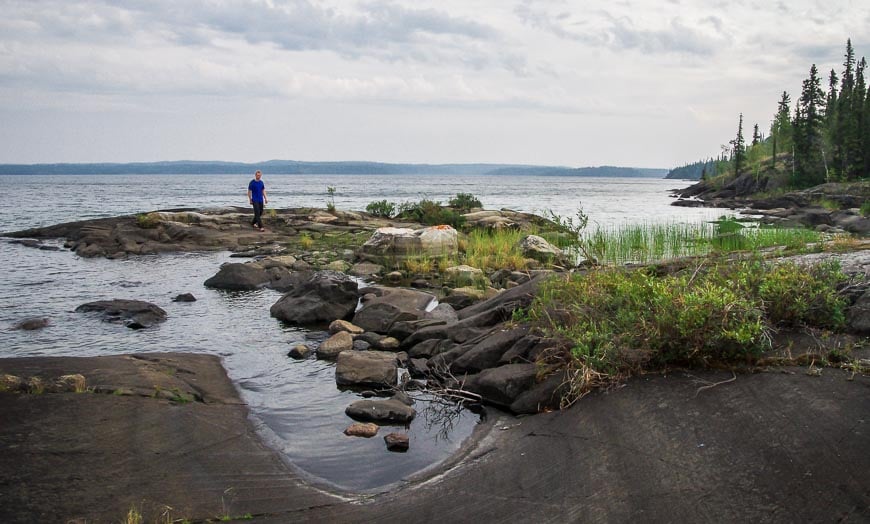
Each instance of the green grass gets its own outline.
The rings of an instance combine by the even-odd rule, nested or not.
[[[814,231],[797,228],[774,228],[759,226],[746,226],[735,221],[726,219],[714,222],[692,223],[661,223],[631,224],[599,228],[582,236],[579,242],[584,250],[602,264],[648,263],[686,256],[693,256],[740,251],[752,251],[777,246],[793,249],[802,249],[809,243],[819,242],[822,236]]]
[[[597,386],[612,382],[648,368],[659,368],[673,364],[702,366],[754,361],[768,347],[771,331],[782,326],[811,327],[838,330],[844,326],[847,300],[836,291],[846,277],[834,262],[806,267],[790,263],[771,264],[753,256],[735,261],[706,258],[696,266],[671,275],[660,276],[652,269],[631,270],[610,266],[543,282],[530,308],[519,316],[529,320],[547,335],[563,341],[564,351],[545,356],[539,363],[543,370],[564,366],[571,374],[570,402]]]

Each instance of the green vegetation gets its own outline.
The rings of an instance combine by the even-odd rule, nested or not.
[[[843,326],[846,301],[837,291],[837,285],[847,279],[836,264],[823,264],[807,268],[790,263],[770,264],[755,256],[735,261],[710,258],[675,274],[660,276],[652,269],[630,271],[623,268],[605,267],[545,282],[525,316],[548,335],[563,340],[570,350],[567,355],[548,355],[540,364],[565,366],[571,373],[569,402],[593,388],[647,369],[675,364],[701,365],[751,363],[768,347],[771,330],[780,326],[803,326],[837,329]]]
[[[136,215],[136,223],[138,227],[145,229],[152,229],[157,227],[161,221],[160,216],[155,213],[141,213]]]
[[[396,206],[395,204],[384,199],[379,201],[373,201],[366,206],[366,211],[371,214],[377,217],[392,218],[396,211]]]
[[[478,208],[482,207],[482,202],[473,195],[469,193],[462,193],[460,192],[454,197],[450,199],[448,203],[450,207],[462,212],[467,212],[474,208]]]
[[[828,75],[827,92],[822,86],[822,79],[816,64],[811,64],[808,77],[802,82],[800,94],[792,107],[792,97],[787,91],[783,91],[773,116],[769,136],[765,138],[757,130],[753,135],[752,143],[747,147],[743,139],[743,114],[739,118],[737,136],[724,147],[721,157],[687,165],[669,172],[668,178],[698,178],[713,182],[714,187],[722,187],[726,181],[748,173],[759,178],[775,179],[786,188],[801,189],[827,182],[846,182],[870,179],[870,96],[865,77],[867,64],[865,58],[857,59],[850,39],[848,38],[840,75],[833,68]]]
[[[336,188],[333,186],[327,186],[327,192],[328,198],[326,206],[328,211],[333,214],[336,210],[334,198],[336,193]]]
[[[680,257],[706,255],[712,253],[726,253],[738,251],[753,251],[776,246],[781,246],[793,250],[805,249],[806,244],[819,242],[822,236],[815,231],[798,228],[778,228],[743,225],[735,220],[722,217],[718,221],[701,223],[630,224],[600,228],[579,238],[585,254],[603,264],[648,263]]]
[[[416,203],[410,202],[406,202],[399,205],[398,210],[398,217],[407,220],[418,222],[425,225],[449,225],[459,230],[465,223],[465,219],[461,213],[449,208],[442,207],[440,202],[424,199]]]
[[[861,215],[865,217],[870,216],[870,202],[865,202],[860,206],[860,211]]]

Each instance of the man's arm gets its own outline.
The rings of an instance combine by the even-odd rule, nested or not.
[[[249,188],[247,194],[249,199],[249,203],[253,204],[252,203],[252,190],[250,189]]]
[[[265,204],[269,203],[268,202],[268,200],[266,190],[264,186],[262,193],[263,193],[264,203]]]

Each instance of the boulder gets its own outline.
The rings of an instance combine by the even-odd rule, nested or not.
[[[212,288],[236,291],[253,290],[265,287],[269,287],[280,291],[288,289],[300,280],[309,277],[298,275],[294,276],[292,271],[283,265],[265,264],[261,262],[248,262],[246,263],[226,263],[221,265],[217,273],[205,281],[204,286]]]
[[[458,251],[458,232],[450,226],[442,225],[418,229],[386,227],[377,229],[372,236],[361,248],[362,257],[378,260],[412,256],[433,256],[452,255]]]
[[[295,286],[270,308],[271,316],[292,324],[301,325],[320,325],[338,319],[343,319],[351,315],[357,306],[358,294],[356,281],[344,274],[326,271],[321,271],[313,274],[306,280]]]
[[[428,311],[426,311],[423,318],[428,319],[443,321],[448,324],[458,321],[458,316],[455,310],[451,305],[444,303],[439,303],[436,307]]]
[[[384,269],[382,265],[364,262],[354,264],[350,270],[350,274],[359,277],[371,277],[383,273]]]
[[[536,384],[529,389],[519,395],[516,399],[510,406],[510,410],[517,414],[535,414],[546,410],[557,409],[560,407],[562,397],[568,393],[570,377],[566,371],[562,370],[549,376],[541,382]]]
[[[445,279],[451,282],[457,283],[457,287],[468,285],[480,279],[484,278],[483,271],[480,269],[466,265],[460,265],[447,267],[444,271],[444,275]]]
[[[354,340],[351,334],[345,331],[339,331],[331,336],[320,344],[316,352],[318,358],[332,360],[337,358],[340,353],[353,349]]]
[[[485,401],[508,409],[522,394],[530,389],[536,384],[537,366],[531,362],[527,364],[511,364],[485,370],[476,375],[468,377],[464,385],[467,390],[481,395]]]
[[[496,366],[504,354],[528,333],[528,327],[517,327],[519,328],[496,330],[470,348],[452,362],[448,362],[452,372],[457,374],[474,373]]]
[[[398,376],[398,367],[396,355],[388,352],[374,351],[359,352],[355,351],[343,351],[338,354],[335,375],[337,384],[341,386],[364,387],[370,386],[375,387],[391,387],[396,385]]]
[[[45,317],[32,317],[21,320],[15,323],[12,327],[13,330],[20,330],[31,331],[41,329],[48,326],[50,323],[49,319]]]
[[[344,430],[344,434],[350,436],[354,436],[368,438],[374,437],[379,432],[379,425],[372,423],[353,423]]]
[[[849,331],[858,334],[870,334],[870,290],[863,293],[849,309],[847,315],[847,322]]]
[[[307,345],[303,344],[295,344],[288,353],[288,356],[297,360],[302,360],[308,358],[311,352],[311,348]]]
[[[407,434],[394,432],[387,434],[384,438],[387,449],[392,452],[406,452],[409,448],[409,437]]]
[[[106,320],[112,322],[126,322],[127,327],[134,329],[140,329],[149,327],[166,320],[166,312],[158,306],[145,301],[120,299],[90,302],[79,306],[74,311],[79,312],[101,312]]]
[[[174,299],[173,297],[173,302],[194,302],[197,300],[193,294],[189,293],[178,294]]]
[[[416,415],[416,410],[400,401],[395,399],[380,400],[364,399],[353,403],[346,408],[345,413],[350,417],[358,421],[384,423],[385,424],[407,424],[411,422]]]
[[[359,335],[365,332],[364,330],[358,326],[355,325],[350,322],[343,320],[336,320],[329,324],[328,330],[332,335],[340,331],[345,331],[353,335]]]
[[[519,247],[525,257],[534,259],[540,262],[562,265],[566,265],[567,258],[561,249],[557,248],[541,237],[536,235],[528,235],[520,240]]]
[[[424,316],[427,307],[435,298],[432,294],[409,289],[380,287],[372,287],[361,290],[366,295],[361,308],[354,314],[353,323],[367,331],[372,331],[385,334],[389,332],[394,323],[401,321],[418,320]]]

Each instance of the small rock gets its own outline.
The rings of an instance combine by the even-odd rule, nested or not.
[[[304,344],[297,344],[288,352],[288,356],[297,360],[305,359],[309,356],[311,352],[311,348]]]
[[[353,338],[351,334],[345,331],[341,331],[336,333],[321,343],[316,352],[318,358],[325,359],[335,359],[343,351],[350,351],[353,347]]]
[[[173,300],[173,302],[194,302],[197,300],[192,293],[184,293],[176,296]]]
[[[345,331],[353,335],[359,335],[364,333],[364,331],[361,327],[357,326],[350,322],[343,320],[336,320],[331,322],[328,327],[330,334],[334,334],[341,331]]]
[[[374,436],[378,433],[379,427],[377,424],[371,423],[353,423],[344,430],[344,434],[350,436],[355,436],[359,437],[370,438]]]
[[[40,318],[35,317],[33,318],[28,318],[20,321],[15,324],[12,329],[17,330],[24,330],[29,331],[41,329],[49,325],[50,323],[49,319],[44,317]]]
[[[390,282],[396,283],[401,281],[403,277],[403,274],[399,271],[394,271],[385,275],[386,280]]]
[[[409,438],[407,434],[399,433],[390,433],[384,437],[387,449],[393,452],[406,452],[409,448]]]
[[[373,344],[376,348],[387,351],[394,351],[398,349],[401,343],[395,338],[391,336],[387,336],[380,339]]]
[[[365,351],[370,350],[371,344],[364,340],[358,339],[353,341],[352,349],[355,351]]]

